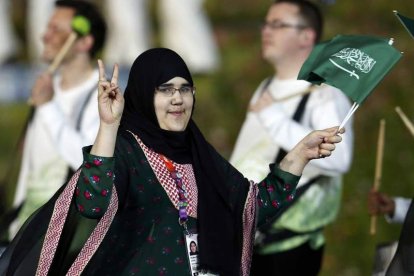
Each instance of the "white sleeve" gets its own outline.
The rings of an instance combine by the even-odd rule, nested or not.
[[[313,92],[310,96],[304,114],[304,119],[307,123],[301,124],[295,121],[288,115],[283,110],[282,104],[278,103],[272,105],[258,113],[259,118],[276,144],[287,151],[291,150],[299,141],[313,130],[319,130],[334,126],[338,126],[345,117],[351,106],[348,100],[345,96],[325,89],[323,93]],[[330,157],[311,161],[308,166],[324,174],[333,176],[347,172],[351,164],[353,148],[353,142],[352,119],[346,125],[346,133],[342,135],[343,141],[336,145],[336,149]]]
[[[70,167],[75,170],[81,165],[83,158],[82,151],[82,147],[93,144],[95,138],[99,127],[99,119],[98,106],[96,100],[97,96],[96,91],[91,97],[84,110],[80,130],[77,130],[65,117],[63,113],[55,102],[51,101],[39,107],[37,111],[38,112],[43,124],[45,124],[60,154],[65,161],[69,163]]]
[[[391,217],[387,215],[385,216],[386,220],[390,223],[398,223],[402,224],[404,221],[409,208],[412,200],[408,198],[396,197],[395,199],[394,197],[395,207],[394,215],[395,216]]]

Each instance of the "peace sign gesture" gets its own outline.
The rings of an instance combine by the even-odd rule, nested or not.
[[[124,99],[121,91],[118,86],[118,82],[119,68],[117,64],[114,65],[111,81],[106,80],[105,68],[102,60],[98,59],[99,74],[98,89],[98,102],[99,114],[101,123],[109,125],[119,125],[121,118],[124,106]]]

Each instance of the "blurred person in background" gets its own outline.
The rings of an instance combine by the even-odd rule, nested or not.
[[[27,48],[29,57],[34,64],[41,62],[48,62],[43,57],[43,51],[44,43],[42,38],[45,30],[47,27],[49,19],[54,9],[54,4],[55,0],[28,0],[26,10],[27,15],[26,20],[25,31],[27,42]]]
[[[4,64],[8,62],[16,56],[18,48],[18,41],[13,28],[12,19],[12,12],[10,11],[10,7],[11,1],[7,0],[0,0],[0,36],[2,40],[0,44],[0,65]]]
[[[217,69],[219,62],[219,55],[215,39],[208,18],[203,9],[204,0],[160,0],[158,3],[158,19],[160,26],[160,43],[166,47],[172,49],[182,56],[194,74],[199,74],[210,73]],[[108,40],[104,56],[106,62],[111,63],[117,62],[122,65],[130,66],[134,60],[137,53],[140,53],[152,46],[151,30],[148,5],[150,1],[144,0],[123,0],[121,6],[118,1],[105,0],[105,5],[108,16]]]
[[[209,20],[203,9],[204,0],[159,0],[158,8],[161,44],[176,51],[183,57],[194,74],[212,73],[219,65],[219,55],[215,39],[211,29]],[[108,39],[103,56],[108,63],[117,63],[122,67],[129,67],[135,59],[136,55],[152,47],[151,23],[148,0],[123,0],[121,5],[118,1],[106,0],[103,2],[95,1],[96,5],[101,5],[105,10],[106,18],[108,22]],[[29,51],[33,60],[37,60],[42,50],[41,38],[41,31],[46,24],[46,20],[51,11],[53,0],[29,0],[28,7],[27,35],[30,47]]]
[[[368,211],[369,215],[374,216],[384,215],[387,222],[392,223],[398,223],[402,224],[406,216],[411,203],[413,199],[401,197],[392,197],[388,194],[377,191],[372,188],[368,194]]]
[[[74,16],[82,16],[90,22],[90,32],[78,38],[65,56],[56,74],[45,72],[39,75],[33,86],[31,93],[31,100],[34,110],[26,131],[22,160],[14,201],[14,207],[22,206],[16,222],[10,228],[12,237],[25,220],[51,197],[66,180],[71,171],[79,167],[82,162],[82,147],[92,143],[99,127],[99,119],[98,108],[96,104],[98,71],[94,66],[97,54],[102,50],[106,34],[106,25],[103,18],[94,5],[84,1],[59,0],[55,2],[55,7],[42,38],[44,46],[42,58],[47,64],[52,62],[66,41],[72,31],[71,23]]]
[[[384,215],[386,219],[389,223],[401,223],[403,224],[398,242],[398,246],[391,262],[388,267],[385,275],[389,276],[414,275],[414,241],[413,237],[414,229],[414,206],[412,203],[412,199],[400,197],[392,197],[385,193],[382,193],[371,189],[368,194],[368,213],[372,216]]]
[[[238,136],[230,161],[238,169],[248,178],[257,181],[266,175],[265,164],[279,161],[307,132],[333,125],[339,125],[346,115],[351,106],[347,97],[339,90],[328,85],[314,86],[304,80],[296,80],[301,67],[322,35],[323,21],[321,13],[316,5],[308,1],[294,0],[280,0],[273,3],[270,7],[261,30],[262,40],[262,56],[275,70],[274,76],[262,81],[250,101],[246,117]],[[329,160],[323,159],[311,161],[302,174],[296,199],[289,207],[282,212],[277,220],[270,221],[256,233],[256,242],[251,271],[252,275],[317,275],[321,269],[325,240],[323,233],[324,227],[335,220],[340,206],[342,186],[342,175],[348,171],[351,164],[353,148],[353,139],[352,120],[346,126],[347,132],[343,137],[343,141]]]

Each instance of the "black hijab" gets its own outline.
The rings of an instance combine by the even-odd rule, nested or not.
[[[178,163],[192,163],[197,183],[198,195],[197,219],[199,236],[200,268],[223,275],[239,275],[242,246],[242,215],[244,204],[244,200],[235,206],[229,204],[230,192],[227,183],[231,174],[231,181],[247,181],[231,167],[233,171],[224,173],[219,162],[218,154],[214,149],[205,139],[191,118],[185,131],[180,132],[163,130],[159,127],[154,108],[154,98],[155,88],[175,77],[181,77],[185,79],[193,86],[193,81],[190,73],[185,63],[179,55],[171,50],[163,48],[155,48],[142,53],[133,63],[124,95],[125,101],[125,107],[121,122],[120,131],[130,130],[139,136],[146,146],[164,155]],[[248,183],[240,183],[243,187],[243,193],[247,195]]]

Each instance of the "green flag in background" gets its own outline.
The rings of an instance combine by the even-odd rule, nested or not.
[[[397,62],[401,58],[402,54],[392,46],[389,39],[378,37],[355,35],[338,35],[331,40],[318,44],[313,50],[308,58],[303,65],[299,73],[298,78],[317,84],[325,83],[337,87],[357,103],[361,104],[378,84]]]
[[[414,19],[411,19],[407,17],[402,15],[396,11],[394,11],[394,13],[402,24],[413,38],[414,38]]]

